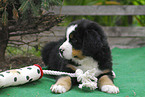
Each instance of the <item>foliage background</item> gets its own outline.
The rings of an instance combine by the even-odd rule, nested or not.
[[[0,72],[2,68],[6,69],[4,68],[10,69],[15,65],[14,69],[15,67],[19,68],[19,64],[20,66],[23,64],[27,65],[31,65],[35,63],[37,63],[40,58],[36,60],[35,58],[32,58],[32,56],[37,57],[37,56],[40,57],[40,50],[39,45],[35,45],[31,47],[29,46],[30,42],[33,42],[31,39],[36,37],[36,40],[34,41],[37,41],[37,36],[39,34],[42,32],[47,31],[52,27],[58,24],[62,19],[62,17],[50,12],[49,9],[56,5],[61,5],[62,1],[60,0],[0,0]],[[29,36],[29,39],[25,39],[24,41],[23,36]],[[30,39],[31,40],[30,41],[26,41],[29,40]],[[39,61],[40,63],[42,62],[40,61]],[[31,62],[33,61],[34,63]],[[33,38],[32,36],[33,34]]]
[[[48,30],[59,22],[61,21],[60,17],[56,16],[52,13],[53,14],[49,13],[49,9],[54,6],[57,5],[61,5],[62,1],[58,0],[0,0],[0,34],[2,38],[0,40],[0,52],[4,52],[5,54],[5,47],[8,46],[6,55],[18,55],[19,52],[21,54],[23,54],[22,52],[27,53],[30,51],[25,52],[27,48],[23,48],[19,47],[19,44],[24,43],[24,41],[20,39],[19,40],[14,38],[11,41],[11,37],[19,36],[22,37],[25,35],[37,34],[41,33],[40,28],[42,31],[47,30]],[[1,56],[0,57],[1,61],[5,60],[5,56],[2,54],[0,54]],[[16,43],[18,43],[18,45],[13,45]],[[28,50],[30,50],[29,47],[28,48]],[[33,47],[32,50],[34,50]],[[38,52],[38,47],[37,50]],[[28,45],[28,43],[26,44]],[[2,46],[3,45],[5,46]],[[40,57],[40,54],[39,55]]]
[[[97,22],[101,25],[106,26],[145,26],[145,16],[143,15],[140,15],[136,16],[68,16],[64,19],[63,23],[61,23],[58,25],[64,26],[68,25],[71,22],[78,19],[87,19],[92,20]],[[70,5],[145,5],[145,0],[61,0],[61,2],[59,2],[56,0],[50,0],[51,3],[49,4],[47,2],[43,3],[43,7],[47,9],[47,11],[50,7],[49,6],[54,5],[56,5],[62,3],[63,6]],[[34,55],[38,56],[42,55],[40,53],[41,48],[39,47],[37,51],[35,48],[36,47],[28,48],[30,49],[24,48],[16,48],[8,47],[7,50],[8,55],[16,55],[20,54],[25,55]],[[37,15],[37,12],[35,12],[35,8],[31,10]],[[50,5],[48,6],[46,6],[46,5]],[[24,1],[26,0],[22,0]],[[26,54],[27,53],[29,54]]]
[[[106,26],[145,26],[145,16],[143,15],[139,15],[137,16],[68,16],[65,20],[65,22],[61,25],[65,25],[65,26],[72,21],[79,19],[85,18],[83,19],[89,19],[97,22],[101,25]],[[145,5],[145,0],[64,0],[63,6],[64,4],[64,6],[67,5]]]

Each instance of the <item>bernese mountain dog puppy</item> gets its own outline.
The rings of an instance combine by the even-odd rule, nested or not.
[[[107,41],[107,38],[101,27],[95,22],[89,20],[81,19],[83,20],[78,20],[71,23],[70,23],[66,29],[66,33],[65,38],[60,40],[56,42],[52,42],[47,44],[44,47],[42,51],[42,59],[47,66],[48,64],[48,69],[51,70],[62,71],[72,73],[74,73],[76,69],[80,69],[84,71],[84,72],[91,69],[96,68],[97,71],[96,76],[98,79],[98,86],[101,91],[108,93],[118,93],[120,89],[113,84],[112,64],[112,60],[110,48]],[[76,78],[72,78],[68,76],[64,75],[65,76],[59,76],[55,84],[50,87],[51,91],[55,93],[62,93],[66,92],[71,89],[72,85],[74,85],[78,84]]]

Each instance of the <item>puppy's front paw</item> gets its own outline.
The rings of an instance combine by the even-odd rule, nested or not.
[[[101,87],[101,91],[108,93],[115,93],[113,94],[119,93],[119,88],[115,86],[111,85],[105,85]]]
[[[52,92],[57,93],[65,93],[66,91],[65,87],[61,85],[52,85],[50,89],[51,89]]]

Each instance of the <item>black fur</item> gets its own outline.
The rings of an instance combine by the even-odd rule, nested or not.
[[[45,64],[46,65],[47,65],[49,70],[55,70],[69,72],[75,72],[71,70],[72,69],[66,68],[66,66],[69,62],[70,61],[63,59],[65,58],[60,57],[59,53],[59,49],[60,45],[64,42],[64,39],[62,39],[57,42],[53,42],[46,44],[42,50],[42,59]]]
[[[112,71],[112,62],[111,53],[107,40],[106,36],[101,27],[96,23],[92,21],[86,20],[77,20],[79,21],[72,22],[68,27],[72,25],[77,24],[78,25],[74,32],[73,33],[73,38],[69,41],[73,47],[74,48],[82,51],[84,56],[88,56],[91,57],[98,62],[100,71],[101,70],[108,70]],[[76,64],[70,60],[67,60],[61,57],[60,58],[59,52],[59,48],[63,43],[65,40],[66,39],[62,39],[56,42],[52,42],[45,45],[42,51],[42,58],[45,64],[48,65],[48,69],[63,71],[68,72],[76,72],[72,70],[71,69],[66,67],[67,64],[71,64],[76,66],[78,64]],[[72,80],[75,82],[77,81]]]
[[[78,44],[80,45],[79,46],[81,47],[77,47],[75,44],[77,43],[72,44],[75,49],[81,49],[83,51],[83,55],[93,57],[97,62],[98,60],[99,65],[99,69],[103,70],[107,69],[112,70],[112,61],[110,48],[107,41],[107,38],[104,32],[100,26],[96,23],[92,21],[86,20],[81,20],[73,22],[68,26],[75,24],[79,24],[75,32],[74,33],[75,37],[76,35],[76,40],[83,42]],[[75,48],[76,46],[77,48]],[[84,41],[81,41],[82,40]]]

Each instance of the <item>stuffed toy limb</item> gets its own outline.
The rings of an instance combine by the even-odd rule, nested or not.
[[[39,65],[35,64],[35,65],[22,68],[18,69],[8,70],[4,72],[1,72],[0,75],[0,86],[1,88],[10,86],[14,86],[23,84],[33,81],[37,80],[41,78],[42,78],[43,74],[54,75],[67,75],[71,77],[77,77],[77,81],[81,83],[80,85],[79,83],[79,88],[86,87],[91,89],[89,90],[95,90],[97,87],[97,78],[95,76],[96,70],[95,68],[91,70],[89,70],[84,73],[83,72],[81,69],[77,69],[75,73],[69,73],[57,71],[47,70],[42,70],[42,69]]]

